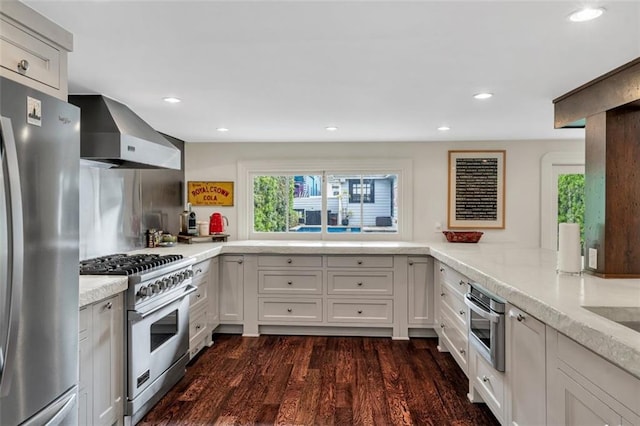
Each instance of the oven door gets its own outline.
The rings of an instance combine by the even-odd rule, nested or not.
[[[197,289],[189,285],[186,289],[174,298],[160,305],[146,311],[128,311],[128,339],[127,396],[129,400],[133,400],[166,371],[178,360],[187,353],[189,342],[189,294]]]
[[[498,371],[504,371],[504,361],[505,343],[504,330],[505,326],[504,321],[504,314],[495,312],[488,308],[477,300],[470,292],[465,295],[465,303],[470,309],[469,332],[469,338],[470,342],[478,352],[484,358]]]

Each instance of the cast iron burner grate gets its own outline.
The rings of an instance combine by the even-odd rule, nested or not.
[[[115,254],[86,260],[80,262],[80,275],[130,275],[152,269],[182,259],[183,255],[136,254],[138,255]]]

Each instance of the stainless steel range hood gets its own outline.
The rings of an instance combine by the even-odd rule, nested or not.
[[[81,108],[81,158],[111,164],[117,167],[141,169],[152,168],[164,168],[180,170],[181,166],[181,151],[156,131],[126,106],[102,95],[69,95],[69,102]]]

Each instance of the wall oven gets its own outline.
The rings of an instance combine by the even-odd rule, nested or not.
[[[505,371],[505,307],[506,301],[488,291],[476,283],[470,283],[470,291],[465,294],[465,303],[470,308],[469,329],[469,341],[482,357],[488,361],[497,371]]]

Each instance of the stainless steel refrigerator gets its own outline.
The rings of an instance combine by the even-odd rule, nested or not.
[[[79,109],[73,105],[0,77],[1,162],[0,175],[0,425],[7,426],[22,424],[35,425],[77,424],[78,345],[79,179]]]

